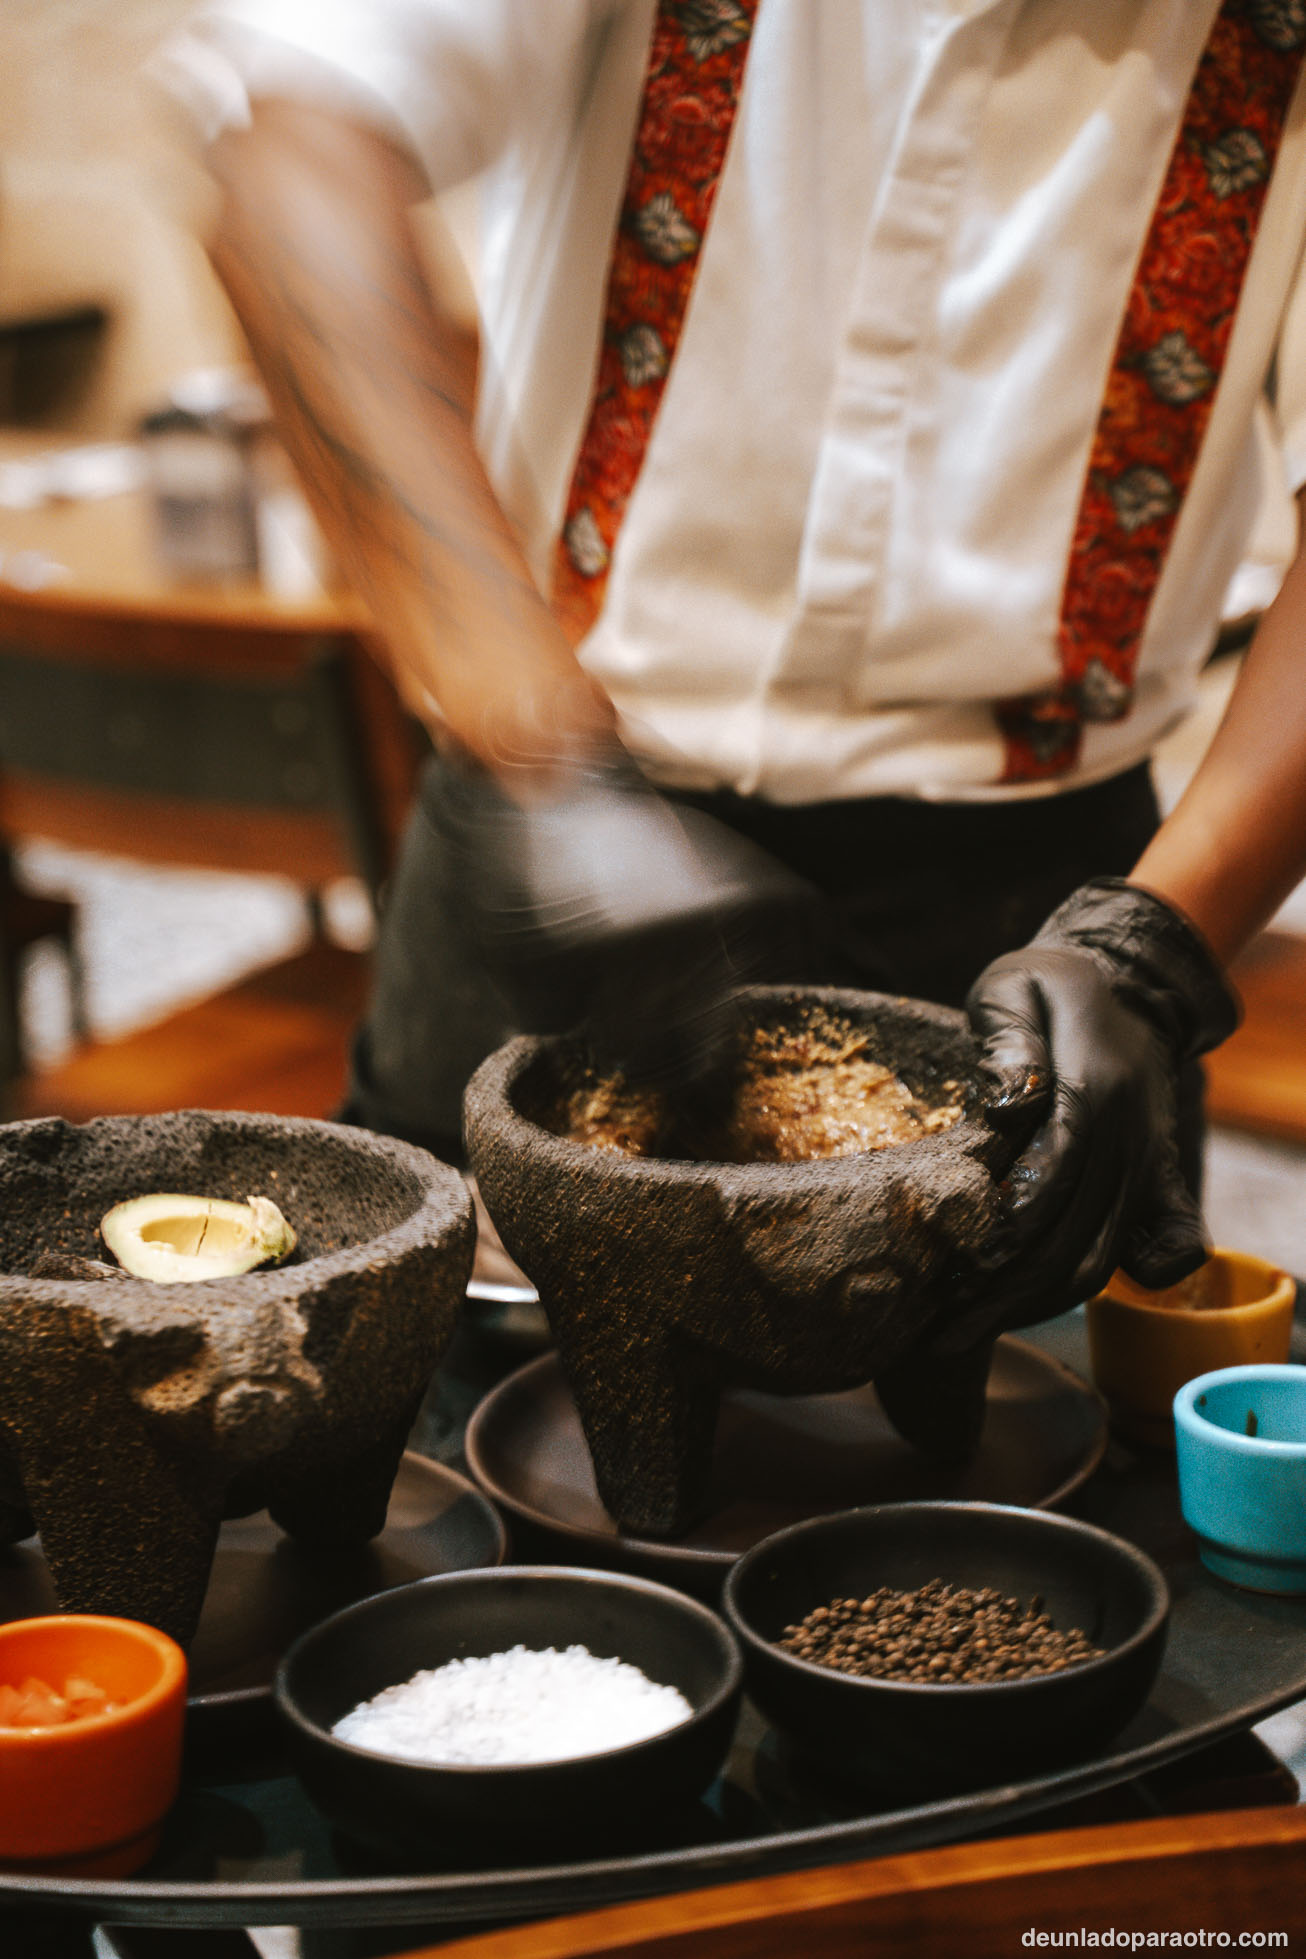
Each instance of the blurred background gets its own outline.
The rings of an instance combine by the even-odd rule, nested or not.
[[[143,65],[191,0],[4,0],[0,7],[0,805],[0,1114],[88,1116],[201,1105],[328,1116],[341,1095],[350,1033],[364,997],[375,913],[425,744],[367,644],[365,620],[334,580],[306,507],[264,423],[238,331],[191,230],[206,188]],[[1306,895],[1299,891],[1239,968],[1246,1024],[1212,1061],[1207,1216],[1215,1241],[1306,1271]],[[1215,728],[1250,624],[1272,594],[1294,537],[1287,500],[1264,510],[1256,545],[1228,601],[1228,628],[1207,669],[1200,713],[1165,746],[1159,770],[1163,802],[1173,803]],[[475,264],[475,193],[424,216],[428,249]],[[1280,1754],[1306,1773],[1306,1717],[1296,1708],[1261,1729]],[[293,1934],[259,1933],[265,1954],[297,1951]]]

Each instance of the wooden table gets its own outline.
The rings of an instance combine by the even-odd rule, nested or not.
[[[280,593],[262,580],[239,578],[221,582],[185,581],[170,574],[160,559],[151,496],[141,487],[106,496],[44,503],[24,510],[0,506],[0,594],[7,616],[19,621],[34,609],[161,618],[182,625],[236,626],[248,631],[313,630],[328,633],[366,631],[367,615],[361,604],[342,588]],[[0,468],[89,446],[64,436],[0,427]],[[40,577],[39,559],[46,562],[46,576]]]
[[[1077,1947],[1082,1930],[1137,1936],[1144,1951],[1149,1932],[1158,1950],[1164,1935],[1206,1934],[1205,1944],[1263,1931],[1283,1935],[1278,1950],[1297,1950],[1306,1925],[1306,1811],[1270,1809],[1051,1832],[839,1865],[613,1908],[414,1950],[407,1959],[676,1959],[864,1959],[879,1953],[887,1959],[1003,1959],[1070,1938]]]

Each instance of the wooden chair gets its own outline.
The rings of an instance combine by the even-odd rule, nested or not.
[[[914,1959],[1014,1959],[1023,1951],[1038,1952],[1037,1934],[1074,1934],[1086,1929],[1121,1933],[1206,1933],[1209,1945],[1217,1934],[1281,1933],[1277,1950],[1293,1950],[1306,1929],[1306,1814],[1299,1808],[1275,1807],[1089,1827],[912,1852],[721,1886],[480,1935],[405,1954],[404,1959],[689,1959],[860,1959],[911,1954]],[[1086,1948],[1085,1940],[1055,1940]]]
[[[388,871],[420,755],[420,738],[387,682],[354,633],[324,630],[320,621],[172,616],[48,595],[44,604],[0,593],[0,834],[37,835],[73,845],[165,863],[283,874],[311,889],[346,873],[359,876],[375,899]]]
[[[239,594],[173,592],[156,604],[135,596],[84,595],[55,586],[34,594],[0,586],[0,840],[33,837],[156,863],[286,876],[303,886],[311,917],[320,924],[319,892],[333,878],[357,876],[376,904],[394,856],[425,742],[358,632],[327,600],[296,607],[243,602]],[[19,921],[0,906],[0,973],[12,974]],[[8,1054],[0,1052],[0,1080],[12,1078],[22,1063],[11,1034]]]

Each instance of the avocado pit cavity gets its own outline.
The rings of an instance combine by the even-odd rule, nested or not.
[[[101,1220],[100,1231],[104,1244],[127,1273],[164,1284],[233,1276],[284,1260],[295,1247],[296,1234],[274,1202],[264,1196],[252,1196],[245,1202],[158,1192],[116,1204]]]

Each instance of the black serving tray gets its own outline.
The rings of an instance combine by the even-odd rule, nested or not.
[[[1179,1514],[1172,1457],[1139,1455],[1113,1439],[1100,1466],[1072,1501],[1075,1512],[1138,1543],[1162,1565],[1173,1591],[1169,1644],[1156,1687],[1143,1713],[1100,1754],[1053,1773],[995,1787],[906,1801],[898,1790],[846,1787],[805,1765],[747,1704],[726,1772],[703,1801],[662,1819],[655,1841],[579,1845],[546,1862],[486,1840],[426,1870],[387,1868],[331,1833],[287,1770],[274,1733],[225,1760],[208,1745],[195,1750],[160,1853],[144,1874],[126,1881],[89,1881],[0,1874],[0,1935],[4,1910],[64,1909],[111,1923],[202,1929],[267,1924],[327,1927],[417,1925],[437,1937],[480,1923],[550,1915],[616,1901],[987,1834],[1083,1796],[1148,1774],[1306,1697],[1306,1602],[1237,1591],[1206,1573]],[[467,1328],[414,1439],[446,1458],[455,1456],[465,1415],[497,1372],[484,1338]],[[1072,1315],[1024,1335],[1072,1366],[1086,1368],[1082,1315]],[[499,1374],[521,1359],[513,1352],[500,1357]]]

